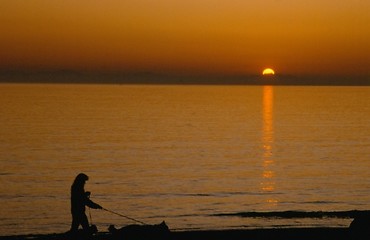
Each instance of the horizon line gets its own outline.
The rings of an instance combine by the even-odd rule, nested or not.
[[[0,70],[0,83],[44,83],[95,84],[135,84],[174,85],[290,85],[347,86],[370,86],[370,76],[364,75],[354,76],[356,75],[335,75],[303,74],[299,75],[289,74],[278,74],[266,76],[255,74],[192,74],[170,73],[158,73],[147,71],[127,72],[119,71],[115,72],[109,71],[85,71],[63,70],[43,70],[39,71],[15,70]]]

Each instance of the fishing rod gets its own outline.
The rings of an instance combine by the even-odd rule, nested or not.
[[[102,210],[106,211],[119,216],[123,217],[136,222],[141,223],[139,224],[147,225],[147,224],[143,222],[130,217],[124,215],[110,210],[105,208],[102,208]]]

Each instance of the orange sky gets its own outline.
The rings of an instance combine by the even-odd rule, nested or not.
[[[56,69],[134,71],[229,74],[259,74],[264,67],[273,67],[277,73],[293,74],[370,75],[370,0],[309,0],[177,0],[65,0],[61,1],[39,0],[1,0],[0,5],[0,69]]]

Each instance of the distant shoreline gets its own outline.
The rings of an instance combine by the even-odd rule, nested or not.
[[[42,84],[47,83],[54,84],[114,84],[163,85],[250,85],[301,86],[370,86],[370,76],[302,76],[278,75],[265,77],[257,75],[233,76],[194,76],[178,75],[162,74],[140,73],[86,73],[65,71],[49,72],[0,72],[0,83],[38,83]]]

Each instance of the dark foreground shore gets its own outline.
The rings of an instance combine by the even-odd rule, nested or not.
[[[273,228],[271,229],[262,229],[240,230],[213,230],[191,231],[179,231],[171,232],[171,240],[209,240],[207,239],[216,240],[271,240],[307,240],[320,239],[331,240],[352,239],[349,233],[349,228]],[[13,236],[4,236],[0,237],[0,240],[53,240],[68,240],[69,238],[64,234],[48,234],[44,235],[35,235]],[[92,240],[107,240],[111,239],[111,235],[108,233],[100,233],[92,237]]]

